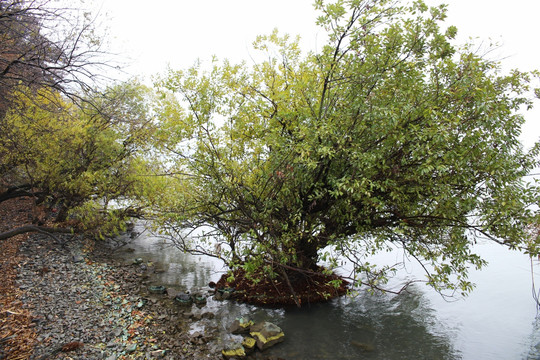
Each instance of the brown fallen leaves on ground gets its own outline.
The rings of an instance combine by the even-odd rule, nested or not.
[[[22,234],[0,241],[0,359],[13,360],[28,359],[31,355],[37,336],[32,327],[32,313],[27,309],[23,308],[20,299],[21,291],[16,284],[17,267],[22,259],[18,253],[20,245],[28,238],[29,234]],[[0,203],[0,232],[5,231],[30,222],[32,209],[32,200],[28,198],[16,198]]]

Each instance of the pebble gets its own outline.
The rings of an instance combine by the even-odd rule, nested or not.
[[[18,270],[17,284],[23,291],[21,299],[24,306],[32,309],[35,320],[33,324],[39,340],[30,359],[47,358],[57,349],[68,343],[76,341],[84,343],[83,347],[69,353],[69,358],[74,360],[91,359],[115,360],[121,357],[125,359],[146,359],[149,351],[153,358],[179,359],[188,358],[221,359],[220,354],[212,343],[213,338],[205,333],[205,344],[196,341],[194,345],[188,332],[191,320],[179,316],[178,306],[166,296],[158,298],[148,298],[147,287],[141,285],[141,277],[144,271],[140,266],[131,266],[111,257],[112,250],[96,243],[96,250],[92,252],[84,250],[88,243],[73,239],[66,242],[66,248],[57,246],[49,237],[37,234],[30,237],[20,251],[25,258]],[[51,270],[45,274],[41,271],[45,266]]]
[[[151,351],[150,354],[151,358],[161,358],[165,356],[166,352],[165,350],[154,350],[156,351]]]

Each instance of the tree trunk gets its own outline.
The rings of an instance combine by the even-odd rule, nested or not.
[[[319,241],[315,238],[301,238],[296,245],[296,251],[298,258],[298,262],[297,266],[303,269],[316,269],[317,265],[318,257],[318,250],[320,249],[320,245]]]

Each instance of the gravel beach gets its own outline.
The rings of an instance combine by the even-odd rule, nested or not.
[[[174,299],[179,290],[156,291],[151,282],[153,276],[161,271],[154,263],[124,256],[129,249],[124,240],[94,240],[78,234],[59,234],[23,233],[0,240],[0,360],[93,359],[115,360],[128,359],[223,359],[221,352],[230,342],[229,324],[221,324],[218,306],[207,306],[205,301],[200,305],[183,306]],[[27,225],[32,219],[32,199],[23,197],[0,202],[0,233]],[[247,358],[258,360],[280,359],[258,351]],[[198,294],[210,296],[210,287],[198,289]]]
[[[144,279],[153,268],[147,264],[126,264],[111,256],[112,249],[103,243],[88,240],[76,235],[62,237],[64,244],[59,244],[50,237],[39,234],[30,236],[19,248],[21,260],[18,267],[16,282],[21,290],[20,299],[23,308],[32,313],[31,326],[36,334],[33,353],[29,359],[204,359],[221,359],[221,355],[216,351],[216,336],[211,329],[204,334],[190,332],[191,314],[176,306],[165,296],[148,294]]]

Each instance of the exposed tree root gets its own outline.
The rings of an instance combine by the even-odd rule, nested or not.
[[[299,307],[319,302],[324,302],[347,293],[348,282],[334,274],[329,275],[324,273],[322,268],[317,271],[285,271],[285,276],[279,270],[274,278],[262,273],[247,275],[242,269],[238,269],[233,272],[234,280],[228,281],[229,274],[224,274],[216,285],[216,291],[231,291],[231,297],[237,301],[262,306],[278,307],[289,306],[295,306]],[[336,280],[339,286],[334,285]]]
[[[42,226],[32,225],[24,225],[11,230],[0,233],[0,240],[4,240],[14,236],[26,233],[33,232],[38,232],[45,235],[52,237],[56,242],[62,242],[52,234],[57,233],[72,233],[72,229],[59,228]]]

